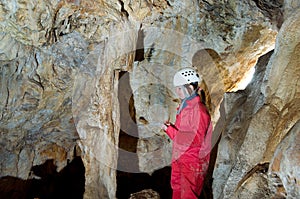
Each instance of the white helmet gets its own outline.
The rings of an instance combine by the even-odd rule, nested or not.
[[[200,82],[200,78],[196,71],[194,69],[190,68],[185,68],[180,70],[174,75],[173,82],[174,86],[180,86],[188,84],[195,82]]]

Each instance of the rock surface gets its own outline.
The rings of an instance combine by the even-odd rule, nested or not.
[[[261,59],[257,66],[257,71],[251,84],[247,87],[245,91],[225,95],[225,107],[226,127],[223,133],[219,146],[219,151],[214,172],[214,198],[269,198],[276,197],[297,198],[299,191],[299,186],[294,184],[299,178],[299,173],[293,171],[298,170],[299,164],[298,158],[299,148],[297,143],[297,133],[299,129],[298,123],[300,118],[299,111],[300,94],[298,81],[300,73],[298,65],[299,57],[299,35],[298,26],[299,14],[295,14],[285,21],[278,35],[274,52],[269,60],[265,57]],[[288,171],[282,172],[283,165],[288,164]],[[294,155],[289,154],[293,151]],[[285,147],[289,147],[288,151]]]
[[[139,165],[134,172],[152,172],[169,164],[171,144],[167,137],[160,131],[160,123],[166,119],[175,120],[175,109],[178,104],[172,85],[172,77],[176,70],[184,66],[195,66],[201,74],[204,81],[202,84],[208,94],[210,109],[214,125],[220,126],[220,121],[226,121],[215,132],[215,141],[223,131],[215,171],[214,198],[251,197],[267,198],[271,195],[285,194],[289,198],[297,196],[299,174],[294,166],[299,164],[297,157],[293,158],[289,157],[290,150],[298,150],[296,142],[299,116],[299,66],[299,15],[296,10],[300,5],[297,1],[285,0],[267,1],[263,0],[221,1],[200,1],[192,0],[178,1],[168,0],[154,1],[52,0],[18,0],[12,1],[0,0],[0,154],[1,158],[0,176],[9,175],[25,179],[30,178],[30,167],[44,163],[48,159],[54,159],[59,171],[73,158],[74,150],[81,155],[85,168],[85,198],[115,198],[116,188],[116,169],[125,170],[129,168],[118,168],[119,139],[121,115],[118,99],[118,85],[122,84],[121,71],[128,71],[132,93],[128,106],[134,107],[139,136],[136,152],[125,153],[130,157],[138,155]],[[274,49],[273,55],[256,66],[256,74],[251,84],[243,91],[251,73],[259,57]],[[279,187],[273,183],[278,179],[284,185]],[[220,108],[224,108],[226,115],[222,115]],[[268,181],[269,186],[263,186]]]
[[[143,190],[139,192],[131,194],[130,198],[128,199],[160,199],[160,198],[159,194],[151,189],[145,189],[147,190]]]

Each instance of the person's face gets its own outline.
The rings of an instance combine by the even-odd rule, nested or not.
[[[180,99],[184,99],[186,97],[183,90],[183,87],[178,86],[176,87],[175,88],[176,93]]]

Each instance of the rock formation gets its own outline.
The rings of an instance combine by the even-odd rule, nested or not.
[[[292,0],[241,0],[204,1],[188,0],[181,1],[167,0],[138,1],[120,0],[57,0],[17,0],[11,1],[1,0],[0,5],[0,116],[0,177],[11,176],[22,179],[32,179],[31,168],[53,158],[59,173],[76,154],[81,156],[85,169],[85,188],[84,198],[115,198],[117,188],[116,171],[151,173],[170,164],[171,143],[159,128],[164,119],[174,120],[177,101],[173,91],[172,77],[177,69],[186,66],[195,66],[203,78],[202,86],[207,94],[207,98],[215,129],[213,143],[219,143],[213,178],[213,198],[274,198],[278,197],[295,198],[299,197],[299,89],[299,35],[300,3]],[[122,99],[128,104],[120,108],[119,95],[124,95],[120,88],[132,93]],[[120,138],[122,132],[133,137],[134,146]],[[127,166],[134,159],[135,167]],[[127,163],[120,164],[120,157]],[[251,83],[246,86],[254,72]]]

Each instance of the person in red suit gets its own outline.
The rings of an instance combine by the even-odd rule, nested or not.
[[[198,93],[199,88],[198,85],[201,81],[199,76],[193,68],[185,68],[178,71],[174,76],[173,83],[176,89],[176,93],[181,100],[179,107],[177,109],[176,120],[174,124],[173,124],[168,121],[164,122],[163,129],[173,142],[171,172],[171,186],[173,191],[172,198],[175,199],[197,199],[201,192],[204,183],[204,179],[208,168],[210,157],[211,145],[212,127],[210,115],[206,107],[202,102],[201,98]]]

